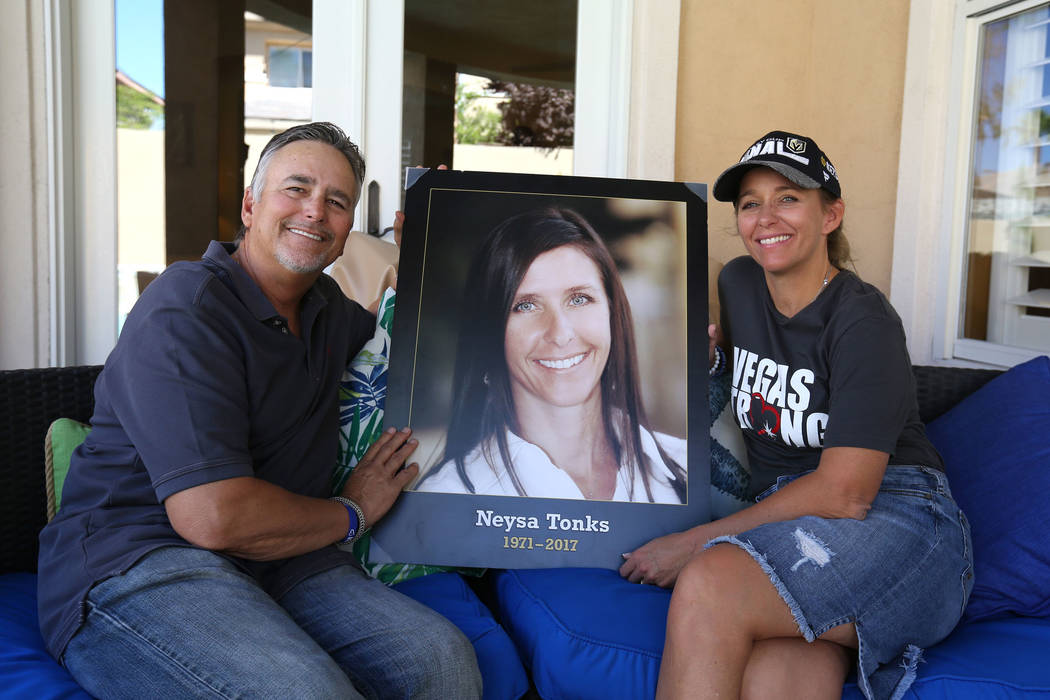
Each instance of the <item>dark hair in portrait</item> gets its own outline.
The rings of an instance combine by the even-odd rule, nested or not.
[[[641,430],[650,428],[642,400],[631,309],[615,262],[603,240],[580,214],[563,206],[529,210],[502,221],[490,232],[471,262],[465,285],[452,388],[454,393],[443,458],[431,473],[454,466],[470,493],[476,492],[464,466],[467,455],[480,445],[489,464],[502,461],[518,494],[527,497],[508,448],[507,430],[520,434],[505,353],[505,331],[518,288],[533,262],[543,253],[570,245],[585,254],[597,267],[609,304],[610,347],[607,361],[600,379],[602,423],[620,469],[631,470],[629,484],[637,473],[646,491],[646,498],[631,498],[653,502],[647,458],[642,451]],[[686,502],[686,471],[657,444],[658,453],[673,476],[672,487],[682,503]]]

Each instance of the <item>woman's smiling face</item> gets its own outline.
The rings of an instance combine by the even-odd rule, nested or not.
[[[504,349],[514,401],[519,413],[526,402],[554,407],[576,406],[601,400],[600,380],[608,358],[611,343],[609,302],[599,269],[589,256],[576,246],[566,245],[540,254],[530,265],[513,299],[505,330]]]
[[[758,167],[749,171],[741,181],[740,190],[736,204],[737,226],[744,244],[750,254],[768,273],[777,274],[811,266],[823,273],[827,267],[827,237],[841,221],[841,211],[834,206],[825,207],[817,190],[801,188],[770,168]]]

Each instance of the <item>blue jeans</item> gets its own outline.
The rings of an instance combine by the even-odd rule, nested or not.
[[[94,587],[88,595],[86,621],[68,645],[62,661],[77,681],[93,696],[109,698],[364,698],[475,698],[481,695],[481,680],[471,644],[458,629],[434,611],[390,589],[351,566],[342,566],[308,577],[275,602],[251,577],[225,559],[208,551],[184,547],[167,547],[151,552],[126,573],[106,580]]]

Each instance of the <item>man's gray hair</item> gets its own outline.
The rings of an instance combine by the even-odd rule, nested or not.
[[[357,196],[354,200],[359,199],[363,184],[365,172],[365,163],[358,147],[351,141],[340,127],[329,122],[314,122],[292,127],[272,137],[262,151],[250,184],[254,201],[260,199],[266,178],[266,172],[275,153],[288,144],[298,141],[314,141],[328,144],[340,151],[347,160],[357,181]],[[242,225],[236,240],[243,239],[246,228]]]
[[[292,127],[272,137],[263,150],[251,182],[253,197],[257,199],[261,194],[266,172],[274,154],[280,149],[289,144],[298,141],[316,141],[329,144],[341,152],[346,158],[357,180],[358,195],[362,186],[365,172],[365,162],[358,148],[337,125],[327,122],[315,122]]]

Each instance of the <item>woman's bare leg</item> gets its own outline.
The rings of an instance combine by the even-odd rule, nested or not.
[[[678,577],[668,614],[667,633],[656,698],[740,697],[745,673],[757,641],[779,638],[802,638],[787,605],[779,595],[766,574],[751,556],[735,545],[722,544],[706,550],[690,561]],[[831,630],[825,638],[835,642],[848,644],[856,635],[850,623]],[[823,676],[825,666],[833,667],[840,686],[843,677],[841,667],[824,664],[819,672]],[[764,668],[776,660],[761,660],[761,674],[772,673]]]
[[[803,700],[841,699],[844,682],[852,664],[852,653],[840,644],[819,639],[810,644],[801,638],[778,638],[755,642],[744,673],[741,698],[759,700],[779,697]]]

